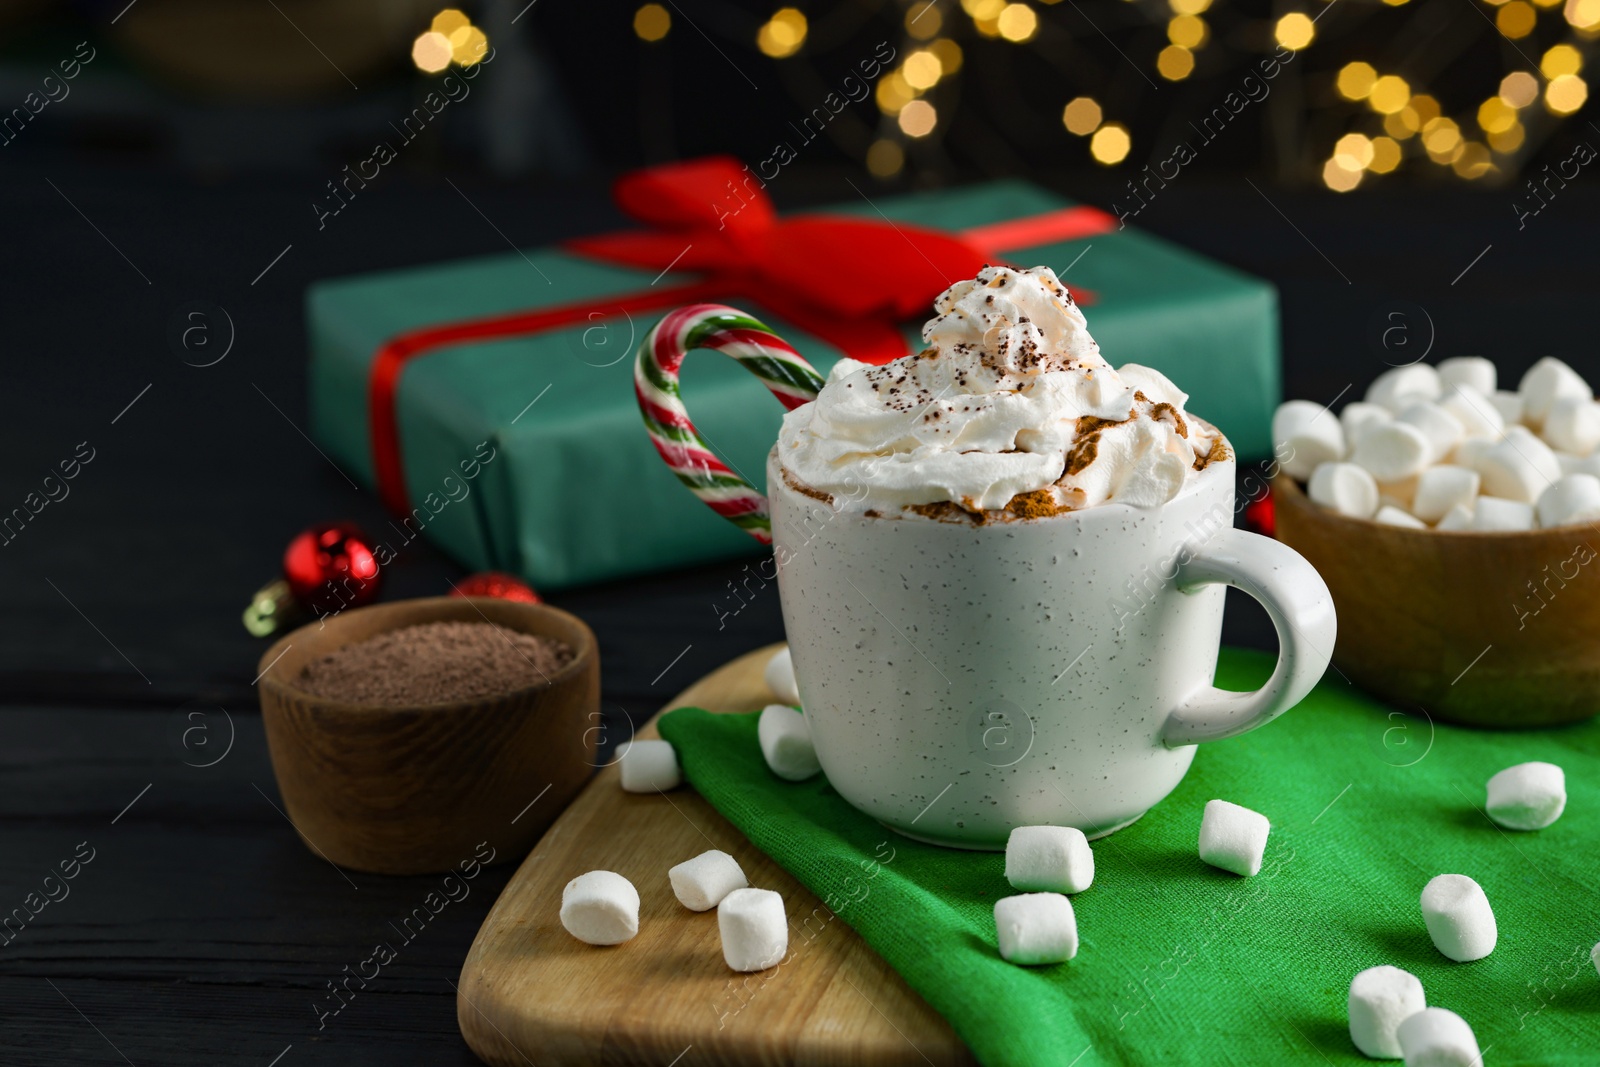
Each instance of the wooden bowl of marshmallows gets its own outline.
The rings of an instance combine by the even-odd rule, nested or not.
[[[1396,705],[1435,718],[1488,727],[1525,728],[1576,722],[1600,713],[1600,409],[1586,380],[1561,360],[1545,357],[1528,370],[1514,391],[1499,389],[1494,364],[1480,356],[1389,369],[1337,415],[1312,401],[1286,401],[1274,417],[1276,536],[1313,563],[1330,588],[1341,624],[1333,662],[1352,680]]]

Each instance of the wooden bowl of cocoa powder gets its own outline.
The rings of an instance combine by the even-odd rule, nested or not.
[[[599,717],[599,664],[595,637],[581,619],[549,606],[488,598],[436,597],[365,607],[301,628],[280,639],[261,656],[260,700],[273,769],[291,822],[311,851],[343,867],[386,874],[440,873],[493,851],[496,862],[520,859],[587,780],[593,770]]]

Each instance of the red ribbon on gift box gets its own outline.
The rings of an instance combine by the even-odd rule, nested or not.
[[[421,328],[392,337],[379,348],[368,374],[369,435],[379,496],[394,513],[409,513],[396,406],[401,373],[410,360],[444,346],[530,335],[552,329],[709,300],[739,299],[756,303],[860,361],[881,364],[909,353],[899,325],[927,311],[942,290],[997,260],[999,251],[1079,239],[1116,229],[1115,217],[1092,207],[1078,206],[951,233],[894,221],[821,214],[779,217],[757,180],[730,157],[713,157],[648,168],[621,177],[612,188],[623,211],[651,228],[566,241],[566,251],[604,262],[650,270],[700,271],[700,280],[627,294]],[[1079,304],[1092,304],[1094,294],[1069,286]]]

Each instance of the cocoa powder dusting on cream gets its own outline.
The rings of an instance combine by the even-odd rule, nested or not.
[[[834,502],[832,495],[816,489],[802,482],[790,474],[791,473],[779,463],[780,472],[786,485],[795,491],[805,496],[815,499],[832,506]]]
[[[1046,518],[1070,510],[1059,505],[1050,487],[1014,495],[1004,509],[1019,518],[1028,519]]]
[[[1170,421],[1180,437],[1187,439],[1188,435],[1187,423],[1182,414],[1171,403],[1163,402],[1150,407],[1150,417],[1156,421]],[[1170,420],[1166,419],[1170,415]]]
[[[988,520],[987,513],[980,511],[971,511],[954,502],[948,501],[941,501],[926,504],[908,505],[908,510],[929,519],[946,522],[963,522],[983,526]]]
[[[1065,457],[1064,475],[1075,475],[1080,473],[1093,463],[1096,458],[1100,434],[1099,429],[1080,437]],[[1105,420],[1096,419],[1092,421],[1103,423]],[[1080,425],[1084,419],[1080,419]]]
[[[1120,425],[1127,420],[1115,420],[1105,419],[1094,416],[1081,416],[1076,419],[1075,426],[1075,433],[1080,438],[1106,427]]]
[[[1211,462],[1224,462],[1230,458],[1230,452],[1226,440],[1219,434],[1213,438],[1210,449],[1205,456],[1197,456],[1193,466],[1194,471],[1204,470]]]
[[[1002,509],[976,510],[949,501],[907,506],[907,510],[923,517],[937,521],[980,526],[996,522],[1050,518],[1075,510],[1073,503],[1058,503],[1056,491],[1050,487],[1015,495]]]

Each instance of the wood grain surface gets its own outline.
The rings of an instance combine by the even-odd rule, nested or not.
[[[511,880],[483,924],[462,968],[457,1005],[460,1030],[474,1052],[494,1067],[673,1063],[693,1049],[692,1063],[934,1065],[973,1063],[970,1054],[944,1021],[841,920],[812,923],[822,931],[806,941],[792,931],[808,917],[828,915],[821,902],[757,849],[688,787],[656,796],[623,793],[615,765],[603,769],[544,836]],[[712,848],[729,852],[741,863],[752,885],[781,892],[791,920],[790,954],[779,968],[753,975],[735,974],[722,961],[715,912],[692,913],[675,901],[665,873],[670,866]],[[559,925],[561,889],[572,877],[593,869],[615,870],[633,881],[641,896],[640,933],[625,944],[601,949],[578,942]],[[715,712],[750,711],[774,700],[761,675],[776,645],[740,657],[696,683],[666,706],[696,705]],[[637,736],[657,737],[653,720]]]

